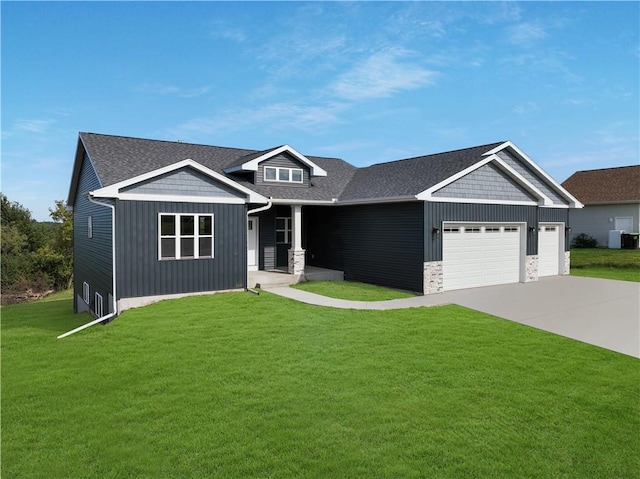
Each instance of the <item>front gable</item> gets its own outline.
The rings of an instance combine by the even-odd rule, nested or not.
[[[299,186],[310,187],[311,168],[307,165],[288,152],[283,152],[260,163],[256,175],[256,184],[268,184],[274,186]]]
[[[443,198],[459,198],[481,200],[507,201],[511,202],[537,204],[539,200],[537,197],[508,175],[492,163],[487,163],[479,168],[437,190],[432,193],[432,197]]]
[[[251,154],[239,159],[237,163],[225,169],[225,173],[236,173],[246,171],[258,172],[261,163],[271,159],[275,159],[284,154],[289,157],[294,159],[308,168],[310,176],[317,176],[322,177],[327,176],[327,172],[305,156],[301,154],[289,145],[284,145],[271,150]]]
[[[187,159],[157,170],[93,191],[92,196],[99,198],[116,198],[122,200],[153,201],[172,201],[202,203],[220,203],[233,204],[256,203],[267,204],[268,200],[257,193],[203,166],[192,160]]]

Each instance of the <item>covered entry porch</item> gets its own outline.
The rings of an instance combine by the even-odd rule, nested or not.
[[[263,288],[285,286],[302,282],[313,281],[344,281],[344,273],[340,271],[310,266],[306,266],[304,274],[291,274],[284,270],[275,270],[263,271],[257,270],[248,272],[248,288]]]

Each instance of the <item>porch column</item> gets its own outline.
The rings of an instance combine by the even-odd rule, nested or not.
[[[291,205],[292,237],[291,249],[288,252],[288,270],[289,274],[299,275],[304,274],[305,264],[305,250],[302,249],[302,216],[301,205]]]

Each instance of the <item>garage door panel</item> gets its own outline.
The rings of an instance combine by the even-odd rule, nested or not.
[[[558,225],[546,225],[540,224],[538,232],[538,277],[550,276],[559,274],[560,260],[560,233],[563,229]]]
[[[443,238],[443,289],[448,290],[516,282],[520,280],[520,229],[516,226],[507,227],[495,225],[462,225],[454,227],[445,227]]]

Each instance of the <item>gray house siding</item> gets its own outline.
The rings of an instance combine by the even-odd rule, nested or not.
[[[640,231],[640,202],[636,203],[595,205],[585,205],[585,208],[571,210],[569,214],[571,231],[571,239],[581,233],[585,233],[595,238],[598,242],[598,246],[608,246],[608,241],[609,231],[615,229],[615,217],[629,217],[633,218],[634,232]]]
[[[537,231],[538,213],[539,208],[534,206],[477,204],[433,202],[426,202],[424,212],[424,223],[425,227],[424,242],[424,262],[442,261],[442,234],[433,234],[433,228],[442,229],[443,222],[448,221],[473,222],[500,222],[527,223],[527,228],[532,227]],[[533,234],[527,231],[527,255],[537,254],[537,234]]]
[[[101,186],[91,162],[85,155],[82,163],[73,211],[74,237],[74,312],[80,312],[90,310],[95,311],[95,293],[98,292],[103,297],[103,314],[112,312],[112,258],[112,221],[110,208],[97,205],[87,200],[87,193],[97,189]],[[89,283],[89,305],[85,304],[83,300],[83,282]],[[92,224],[93,238],[88,237],[88,217],[92,217]]]
[[[210,197],[223,198],[245,198],[245,196],[237,191],[193,169],[186,167],[121,189],[122,192],[144,194],[181,195]]]
[[[258,266],[260,270],[273,270],[276,266],[276,253],[275,234],[276,208],[273,207],[257,215],[259,222],[258,226],[259,228],[259,256],[259,262]]]
[[[282,184],[289,186],[310,187],[310,171],[309,167],[305,165],[287,153],[282,153],[261,163],[260,163],[256,177],[256,184],[265,184],[272,185]],[[291,168],[298,168],[303,170],[303,183],[293,183],[285,182],[285,183],[269,181],[264,180],[264,166]]]
[[[246,205],[134,201],[117,201],[116,208],[118,299],[138,297],[224,290],[245,288],[247,280]],[[214,215],[214,259],[158,260],[158,217],[159,213],[209,213]]]
[[[418,202],[327,207],[309,206],[303,208],[303,215],[305,226],[303,242],[306,247],[306,262],[310,265],[344,271],[345,279],[382,285],[412,291],[423,292],[423,202]]]
[[[521,175],[537,188],[557,205],[568,205],[568,201],[560,196],[535,172],[527,165],[517,159],[510,153],[503,150],[497,153],[497,156]]]
[[[532,195],[492,164],[487,164],[468,174],[433,193],[435,197],[479,199],[503,200],[514,201],[537,201]]]

